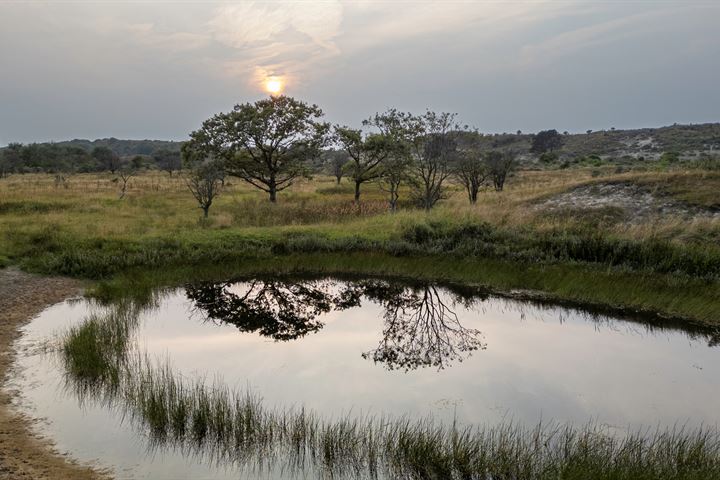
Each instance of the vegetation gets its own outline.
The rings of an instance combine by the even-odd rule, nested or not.
[[[310,159],[319,155],[330,125],[319,121],[323,114],[321,108],[284,96],[275,96],[249,104],[236,105],[232,112],[218,114],[204,122],[201,129],[191,133],[191,138],[184,148],[185,152],[193,150],[193,158],[201,156],[223,162],[226,172],[269,194],[270,202],[276,202],[278,192],[290,187],[299,178],[306,175],[307,163]]]
[[[548,152],[553,152],[560,149],[563,144],[563,136],[558,133],[556,129],[548,130],[541,131],[534,135],[532,139],[532,144],[530,150],[532,153],[541,154]]]
[[[549,213],[533,205],[545,197],[587,182],[628,181],[701,206],[711,205],[720,176],[711,172],[623,173],[594,177],[592,169],[578,171],[520,172],[511,178],[503,192],[481,189],[476,205],[470,205],[460,185],[448,184],[450,196],[429,213],[413,208],[408,187],[401,189],[400,210],[390,215],[385,193],[378,184],[370,183],[362,203],[353,203],[353,185],[326,176],[300,182],[289,189],[281,204],[271,205],[242,183],[226,182],[222,195],[213,199],[211,220],[198,223],[197,206],[185,182],[186,173],[174,177],[159,173],[142,173],[131,179],[124,200],[118,201],[116,185],[104,174],[74,175],[63,189],[55,188],[53,175],[12,176],[0,181],[0,256],[33,271],[106,279],[129,271],[134,279],[141,276],[138,270],[193,267],[193,271],[219,264],[231,269],[244,267],[248,260],[274,268],[347,272],[407,274],[484,284],[495,289],[534,289],[554,298],[634,309],[646,309],[712,323],[718,320],[720,230],[716,221],[663,217],[629,225],[622,214],[605,215],[588,209]]]
[[[203,380],[184,379],[167,364],[155,363],[134,349],[133,330],[137,324],[137,306],[122,304],[105,317],[91,317],[83,324],[70,330],[62,342],[62,352],[68,383],[84,401],[93,400],[116,409],[146,432],[151,444],[175,447],[204,458],[248,466],[262,466],[274,461],[284,462],[284,468],[301,470],[311,468],[334,477],[353,476],[418,478],[517,478],[528,479],[586,478],[681,479],[714,478],[720,474],[720,434],[712,428],[619,432],[593,424],[583,427],[543,424],[530,428],[508,423],[493,427],[445,425],[431,421],[376,417],[327,419],[304,409],[268,409],[252,393],[231,390],[219,379],[210,384]]]

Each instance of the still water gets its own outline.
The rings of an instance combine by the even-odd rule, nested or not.
[[[631,318],[611,318],[571,309],[521,302],[487,295],[465,288],[383,280],[291,279],[257,280],[198,284],[163,292],[153,304],[142,309],[135,337],[139,350],[168,363],[188,378],[220,379],[232,388],[253,391],[268,407],[304,407],[328,417],[381,415],[486,425],[510,422],[532,426],[540,422],[600,423],[622,431],[645,427],[719,425],[720,411],[711,399],[720,398],[720,353],[718,333]],[[19,344],[18,373],[12,384],[22,392],[17,404],[43,422],[36,427],[72,457],[112,469],[119,478],[284,478],[289,474],[280,470],[240,471],[164,448],[149,450],[146,434],[118,411],[102,402],[82,402],[68,387],[58,355],[41,348],[92,313],[101,313],[111,308],[78,298],[48,308],[27,326]]]

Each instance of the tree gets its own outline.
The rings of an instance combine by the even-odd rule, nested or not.
[[[323,114],[320,108],[280,94],[256,102],[236,105],[232,112],[218,114],[204,122],[200,129],[190,134],[191,140],[204,154],[223,161],[228,174],[236,176],[268,194],[271,202],[276,202],[277,193],[291,186],[296,179],[307,175],[306,163],[318,155],[325,141],[330,125],[319,121]]]
[[[103,146],[98,146],[92,150],[91,157],[99,164],[102,169],[110,171],[113,174],[121,167],[121,159],[117,154],[107,147]]]
[[[456,137],[460,129],[454,120],[456,115],[448,113],[437,113],[429,111],[421,116],[406,116],[405,121],[411,138],[409,144],[413,159],[411,170],[411,194],[418,204],[427,210],[431,209],[438,201],[446,197],[445,183],[452,173],[452,166],[456,151]]]
[[[487,179],[489,175],[488,167],[483,157],[479,142],[479,135],[474,132],[460,137],[457,155],[453,170],[453,174],[458,181],[464,186],[467,192],[469,201],[472,204],[477,203],[477,196],[480,189]]]
[[[223,171],[221,163],[216,160],[207,160],[191,169],[186,181],[187,186],[203,211],[204,218],[208,218],[210,208],[215,198],[220,194],[223,187],[222,176],[223,178]]]
[[[344,169],[349,160],[347,153],[343,151],[331,150],[325,153],[327,166],[330,173],[332,175],[336,178],[338,186],[340,184],[345,171]]]
[[[487,164],[483,161],[481,152],[472,151],[470,152],[464,152],[460,155],[453,171],[455,176],[465,188],[468,195],[468,199],[471,204],[476,204],[479,191],[487,179],[489,175]]]
[[[10,163],[4,151],[0,151],[0,179],[1,179],[8,175],[10,171]]]
[[[9,172],[20,173],[23,165],[23,160],[22,155],[23,145],[20,143],[10,143],[3,151],[3,157]]]
[[[131,164],[134,169],[138,170],[142,169],[145,165],[145,160],[143,156],[139,155],[135,155],[131,160]]]
[[[118,176],[116,180],[118,180],[120,184],[121,188],[120,192],[119,199],[123,199],[126,194],[129,180],[135,175],[137,171],[133,164],[126,162],[123,166],[118,169]]]
[[[168,172],[171,177],[173,172],[181,169],[182,165],[181,152],[165,149],[163,149],[153,152],[152,157],[156,165],[162,170]]]
[[[386,157],[381,161],[380,188],[389,194],[388,202],[390,211],[395,213],[399,196],[399,190],[402,183],[408,181],[409,177],[408,171],[413,161],[410,148],[411,132],[408,128],[408,114],[404,114],[394,109],[391,109],[381,114],[376,114],[362,123],[367,126],[371,126],[379,130],[386,140],[388,152]]]
[[[488,171],[488,174],[496,191],[502,191],[508,174],[511,172],[515,165],[516,159],[516,155],[512,152],[508,150],[501,151],[493,150],[486,155],[486,163]]]
[[[389,140],[385,135],[375,133],[365,134],[360,130],[347,127],[335,126],[334,133],[335,140],[350,158],[346,168],[349,176],[355,184],[355,193],[354,198],[356,202],[360,200],[360,186],[364,183],[380,178],[383,174],[381,163],[390,153],[391,146]]]
[[[561,148],[564,142],[562,135],[557,132],[556,129],[541,131],[534,135],[532,139],[531,152],[537,154],[541,154],[547,152],[551,152]]]

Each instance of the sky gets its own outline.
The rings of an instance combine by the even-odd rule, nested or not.
[[[358,126],[364,118],[391,107],[419,113],[428,109],[458,113],[458,121],[485,132],[531,132],[551,128],[579,133],[588,129],[625,128],[720,121],[720,0],[628,0],[388,1],[300,0],[292,2],[127,1],[0,1],[0,144],[82,138],[183,139],[214,113],[230,111],[236,103],[253,102],[268,95],[268,83],[288,95],[319,105],[330,122]]]

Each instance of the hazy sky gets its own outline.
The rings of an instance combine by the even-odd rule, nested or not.
[[[720,0],[636,1],[354,1],[237,2],[169,1],[0,1],[0,143],[100,137],[182,139],[210,115],[265,96],[265,79],[277,75],[285,84],[285,93],[321,105],[329,121],[355,125],[367,116],[390,107],[420,112],[426,108],[457,112],[461,121],[486,132],[550,129],[574,131],[720,121]]]

